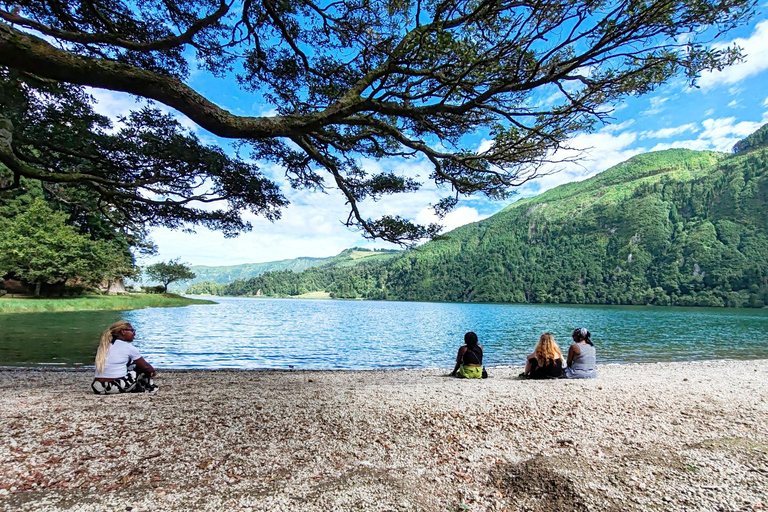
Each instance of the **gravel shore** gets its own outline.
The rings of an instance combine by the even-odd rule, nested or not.
[[[515,378],[522,368],[491,368],[491,378],[477,382],[454,379],[437,370],[369,371],[169,371],[158,374],[159,393],[101,397],[89,394],[90,371],[0,370],[0,510],[145,511],[171,510],[366,511],[577,511],[690,510],[737,511],[768,509],[768,360],[600,366],[600,379],[585,381],[525,381]]]

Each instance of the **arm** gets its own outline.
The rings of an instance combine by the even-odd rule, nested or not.
[[[463,357],[464,353],[466,352],[467,348],[466,346],[463,346],[459,348],[456,360],[456,364],[454,369],[453,370],[450,375],[454,377],[457,373],[461,364]]]
[[[142,356],[134,361],[137,368],[143,373],[149,373],[154,379],[156,372],[152,366],[152,365],[147,362]]]
[[[567,358],[567,366],[570,367],[572,366],[574,358],[578,355],[580,354],[580,350],[577,344],[572,344],[569,348],[569,350]]]
[[[525,375],[530,375],[530,373],[532,369],[532,360],[536,358],[535,357],[534,354],[530,354],[526,359],[526,364],[524,372]]]

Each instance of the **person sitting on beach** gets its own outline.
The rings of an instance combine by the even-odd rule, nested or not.
[[[584,327],[573,330],[572,336],[574,343],[570,346],[567,358],[567,367],[565,370],[567,378],[597,378],[596,365],[596,351],[591,340],[591,333]]]
[[[459,348],[456,360],[456,366],[450,375],[462,378],[482,378],[483,370],[482,361],[483,363],[483,351],[482,346],[478,344],[478,336],[473,332],[467,332],[464,336],[465,345]]]
[[[520,376],[527,378],[534,379],[546,379],[559,378],[563,377],[563,364],[561,352],[552,334],[544,332],[541,336],[532,354],[527,357],[527,361],[524,373]]]
[[[152,392],[157,389],[152,380],[156,373],[154,369],[141,355],[138,349],[132,345],[135,335],[135,330],[129,322],[120,321],[115,323],[102,333],[95,360],[96,372],[91,387],[95,394],[111,394],[133,392]]]

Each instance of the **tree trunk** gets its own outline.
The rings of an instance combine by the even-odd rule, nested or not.
[[[35,285],[35,289],[34,294],[35,297],[39,297],[40,296],[41,286],[41,281],[37,281]]]

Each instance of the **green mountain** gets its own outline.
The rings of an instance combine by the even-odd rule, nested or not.
[[[221,294],[294,295],[322,289],[333,296],[396,300],[685,305],[763,307],[768,299],[768,125],[735,146],[733,155],[677,149],[639,155],[588,180],[559,186],[535,197],[516,202],[490,218],[454,230],[445,237],[386,261],[363,262],[351,267],[316,267],[300,272],[270,273],[223,288]]]
[[[258,263],[251,263],[227,266],[206,266],[198,265],[190,266],[191,270],[196,274],[196,278],[180,283],[172,283],[170,288],[178,291],[197,283],[206,282],[221,284],[227,284],[239,279],[248,279],[269,272],[289,270],[296,272],[300,272],[308,268],[328,262],[333,258],[319,258],[302,257],[298,258],[277,261]]]
[[[270,262],[245,264],[230,266],[190,266],[191,270],[196,274],[196,278],[182,283],[175,284],[179,290],[186,287],[186,293],[197,294],[215,294],[222,285],[231,283],[235,281],[243,281],[270,272],[290,272],[297,273],[316,266],[331,267],[344,267],[353,266],[363,261],[385,261],[402,252],[394,250],[371,250],[359,248],[345,249],[334,257],[320,258],[303,257]]]

